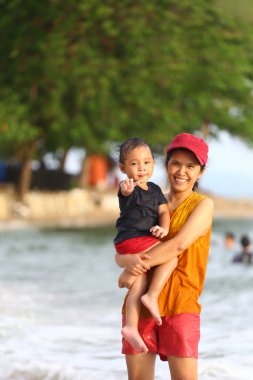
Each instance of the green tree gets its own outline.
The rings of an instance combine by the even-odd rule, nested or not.
[[[1,16],[0,25],[1,40],[0,81],[1,88],[0,101],[0,145],[7,156],[20,154],[24,169],[19,192],[24,193],[29,186],[29,161],[36,153],[38,145],[46,151],[60,149],[67,151],[72,145],[85,147],[87,153],[106,151],[109,141],[121,141],[129,136],[140,135],[155,146],[163,146],[176,133],[183,131],[207,130],[211,124],[253,142],[252,119],[252,57],[251,53],[252,25],[229,19],[217,6],[215,1],[165,0],[158,1],[142,0],[138,2],[111,0],[104,2],[97,0],[64,1],[48,0],[41,2],[14,0],[1,0],[0,5]]]

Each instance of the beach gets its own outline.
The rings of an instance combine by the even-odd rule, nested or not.
[[[10,198],[0,197],[0,208],[2,215],[0,226],[1,243],[0,262],[0,310],[1,314],[0,329],[1,339],[0,380],[57,380],[98,380],[102,378],[127,380],[124,358],[121,354],[121,306],[125,291],[117,287],[117,279],[120,272],[114,261],[113,238],[115,234],[115,221],[119,213],[117,193],[75,189],[68,192],[46,193],[36,192],[28,193],[23,204]],[[234,231],[236,238],[246,233],[253,237],[253,201],[227,199],[207,194],[214,200],[215,210],[209,262],[204,291],[201,297],[201,303],[203,307],[200,349],[199,376],[200,380],[250,380],[253,369],[252,354],[252,342],[253,336],[251,312],[252,295],[251,286],[253,277],[252,266],[236,265],[232,263],[233,252],[226,249],[223,239],[226,231]],[[168,366],[157,358],[156,380],[168,378]],[[242,351],[238,341],[243,341],[245,347]],[[4,209],[6,213],[3,220]]]
[[[253,218],[253,199],[231,199],[217,196],[208,194],[213,199],[214,203],[214,218],[231,218],[242,219]]]
[[[107,226],[113,226],[119,214],[117,191],[102,191],[91,189],[74,189],[69,191],[53,192],[29,192],[25,197],[22,203],[15,200],[13,193],[7,192],[0,192],[0,229],[37,227],[41,228],[62,227],[84,227]],[[214,219],[226,218],[247,219],[253,218],[253,199],[232,199],[221,197],[208,193],[206,194],[214,200]]]
[[[113,237],[115,232],[113,227],[100,227],[98,228],[80,228],[20,229],[0,231],[1,242],[0,261],[0,331],[1,337],[0,380],[100,380],[104,378],[111,380],[127,380],[126,366],[121,351],[121,307],[126,290],[117,288],[117,279],[120,272],[114,261]],[[253,266],[235,265],[230,261],[234,252],[227,251],[223,243],[224,232],[231,229],[238,236],[246,232],[253,236],[253,220],[216,219],[213,226],[210,254],[204,290],[200,301],[203,307],[201,319],[201,338],[199,350],[199,380],[252,380],[253,368],[252,296]],[[169,379],[168,364],[157,359],[155,380]]]

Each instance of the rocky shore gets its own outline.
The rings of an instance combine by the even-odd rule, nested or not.
[[[208,195],[213,199],[215,208],[214,209],[214,218],[218,218],[249,219],[253,219],[253,199],[229,199],[212,195]]]
[[[119,211],[116,191],[110,191],[106,192],[91,190],[74,189],[69,191],[55,192],[29,192],[22,203],[15,200],[14,194],[10,191],[0,191],[0,229],[31,228],[45,228],[60,227],[58,228],[78,227],[113,226],[118,215]],[[223,198],[208,194],[214,201],[215,207],[214,218],[234,218],[238,219],[253,218],[253,200],[249,199],[236,200]]]

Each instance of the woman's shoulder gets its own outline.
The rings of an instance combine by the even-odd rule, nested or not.
[[[199,202],[211,205],[212,207],[214,204],[214,203],[212,199],[208,196],[204,194],[193,192],[191,194],[182,204],[184,207],[191,206],[189,207],[194,208]],[[169,200],[169,193],[164,193],[164,196],[167,201]]]
[[[191,195],[191,201],[197,204],[200,202],[207,204],[213,205],[214,203],[213,201],[208,195],[200,193],[193,192]]]
[[[195,212],[203,213],[204,211],[211,215],[213,213],[214,205],[213,200],[208,196],[204,194],[193,192],[186,202],[185,206],[190,214],[194,211]]]

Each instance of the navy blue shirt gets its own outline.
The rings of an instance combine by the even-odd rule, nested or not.
[[[250,264],[252,263],[253,265],[253,253],[248,252],[246,253],[240,253],[234,256],[232,260],[233,263],[243,263]]]
[[[117,220],[116,224],[117,232],[114,242],[116,244],[130,238],[152,235],[150,231],[150,227],[157,225],[159,221],[159,214],[158,209],[161,204],[167,204],[167,201],[162,192],[160,187],[152,182],[147,182],[148,190],[144,190],[138,186],[135,187],[133,192],[128,196],[123,196],[121,193],[120,188],[118,193],[120,212],[120,216]]]

